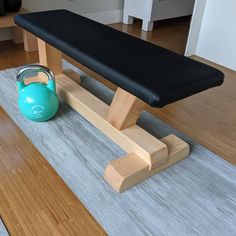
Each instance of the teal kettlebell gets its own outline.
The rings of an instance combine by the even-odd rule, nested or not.
[[[56,91],[55,78],[53,74],[50,69],[44,66],[38,65],[30,65],[18,71],[17,78],[17,84],[19,96],[18,97],[18,104],[20,112],[27,118],[32,121],[41,122],[46,121],[52,118],[56,113],[58,109],[59,105],[59,100]],[[33,72],[35,73],[41,72],[47,75],[48,79],[48,84],[38,82],[34,82],[27,85],[23,82],[26,75]]]

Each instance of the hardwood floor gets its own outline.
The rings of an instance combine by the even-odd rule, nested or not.
[[[58,236],[63,235],[106,235],[103,230],[88,212],[77,198],[28,139],[24,135],[17,126],[6,114],[1,107],[0,109],[0,187],[0,214],[7,228],[12,235],[17,235],[21,236],[26,235],[54,235]]]
[[[177,19],[173,19],[157,22],[155,22],[153,31],[147,32],[141,30],[141,22],[136,20],[135,24],[131,25],[126,25],[121,23],[113,24],[110,26],[116,29],[132,35],[147,41],[149,41],[153,43],[168,49],[176,52],[180,54],[184,54],[185,46],[187,41],[188,33],[190,22],[190,17],[182,17]]]
[[[2,41],[4,42],[0,42],[0,70],[3,70],[9,68],[16,67],[27,64],[34,63],[38,62],[38,54],[37,52],[29,53],[25,52],[24,49],[23,44],[17,44],[17,45],[10,41]]]

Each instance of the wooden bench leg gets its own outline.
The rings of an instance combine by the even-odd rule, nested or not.
[[[55,75],[61,74],[63,73],[62,58],[62,54],[60,51],[53,47],[48,44],[42,40],[38,38],[36,38],[37,47],[39,55],[39,64],[42,65],[49,67]],[[34,82],[42,82],[47,83],[47,76],[43,73],[39,73],[37,76],[29,78],[25,81],[26,84]],[[27,34],[30,38],[29,33],[29,32],[27,32]],[[67,73],[71,74],[68,70]],[[77,78],[78,76],[78,75],[76,76]],[[71,76],[74,77],[76,77],[75,76]]]
[[[13,41],[15,44],[19,44],[23,42],[23,32],[22,28],[21,28],[17,26],[16,26],[12,28],[13,32]]]
[[[62,52],[48,44],[42,40],[38,38],[38,43],[39,59],[39,63],[50,68],[54,74],[55,75],[61,74],[63,70],[62,61]]]
[[[108,114],[106,118],[109,123],[119,130],[124,130],[131,127],[135,125],[141,113],[146,105],[143,101],[133,95],[122,89],[118,87],[112,102],[109,108]],[[168,150],[166,145],[162,142],[156,139],[155,146],[152,153],[150,153],[149,157],[143,156],[141,154],[141,158],[143,157],[144,161],[146,161],[149,166],[150,170],[161,164],[167,162],[168,158]],[[143,142],[152,142],[148,136],[146,140],[143,140]]]
[[[32,34],[29,32],[25,30],[23,30],[23,34],[24,48],[26,52],[33,52],[38,50],[37,37]]]
[[[167,145],[169,151],[168,160],[166,163],[162,164],[151,170],[150,171],[149,166],[141,157],[134,153],[131,153],[125,156],[110,162],[105,170],[104,177],[107,182],[118,192],[122,192],[134,186],[148,178],[186,158],[189,154],[189,145],[174,135],[168,135],[160,140]]]
[[[141,100],[131,94],[120,88],[118,88],[110,107],[109,112],[107,118],[108,122],[109,122],[115,127],[120,130],[124,129],[136,124],[137,121],[146,104]]]

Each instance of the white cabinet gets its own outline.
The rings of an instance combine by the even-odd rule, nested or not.
[[[133,24],[133,17],[138,18],[143,20],[143,24],[142,29],[145,31],[149,31],[153,29],[153,22],[159,20],[189,15],[193,14],[192,13],[194,4],[194,0],[124,0],[124,8],[123,23],[128,24]]]

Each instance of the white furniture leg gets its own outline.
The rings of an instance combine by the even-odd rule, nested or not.
[[[154,22],[150,22],[145,20],[143,20],[142,29],[144,31],[152,31],[153,30]]]
[[[123,22],[125,24],[133,24],[133,17],[128,15],[125,15],[124,13]]]

